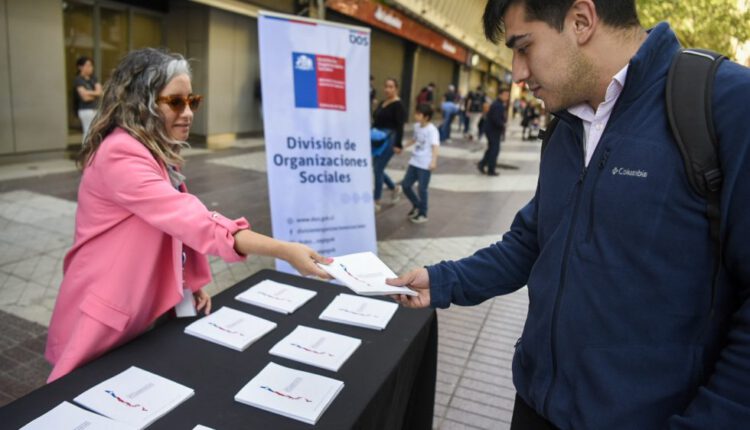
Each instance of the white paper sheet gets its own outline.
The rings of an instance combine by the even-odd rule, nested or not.
[[[396,274],[372,252],[363,252],[335,257],[330,265],[317,264],[324,270],[337,280],[358,294],[367,296],[404,294],[405,295],[416,296],[417,292],[405,287],[394,287],[385,283],[386,278],[397,278]]]
[[[315,424],[344,386],[343,382],[311,373],[284,367],[271,362],[235,395],[235,400],[268,411],[310,424]]]
[[[92,430],[133,430],[137,428],[124,423],[117,422],[110,419],[78,407],[68,402],[63,402],[43,415],[21,428],[21,430],[48,430],[52,429],[61,430],[77,430],[81,429]]]
[[[243,351],[255,341],[274,329],[278,324],[225,306],[210,314],[192,323],[185,328],[185,333],[239,351]]]
[[[361,340],[359,339],[330,332],[300,325],[287,336],[276,344],[269,352],[271,354],[336,372],[361,344]]]
[[[270,280],[264,280],[235,297],[237,300],[274,311],[286,314],[292,313],[315,296],[318,292],[302,288],[295,287],[274,281]]]
[[[139,428],[144,428],[189,398],[194,394],[193,389],[134,366],[82,393],[73,400],[77,403],[116,421],[123,422]]]
[[[320,319],[335,322],[378,330],[383,330],[387,325],[395,313],[398,309],[398,304],[382,300],[366,298],[348,294],[339,294],[326,308],[319,317]]]

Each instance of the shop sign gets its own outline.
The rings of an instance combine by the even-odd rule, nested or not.
[[[467,49],[446,39],[443,35],[427,27],[399,11],[384,5],[368,0],[328,0],[326,4],[328,8],[357,19],[378,28],[418,44],[456,61],[463,63],[467,61]]]

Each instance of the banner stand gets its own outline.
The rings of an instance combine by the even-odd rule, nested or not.
[[[374,211],[372,196],[372,164],[369,131],[370,125],[369,110],[370,29],[262,11],[259,15],[260,70],[269,190],[273,236],[278,239],[304,243],[327,257],[365,251],[377,252]],[[284,261],[277,260],[276,269],[293,273],[294,269]]]

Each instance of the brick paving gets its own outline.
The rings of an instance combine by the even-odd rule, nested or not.
[[[79,175],[70,161],[53,160],[0,167],[0,405],[5,404],[44,384],[51,367],[43,359],[46,329],[62,275],[62,257],[72,241],[76,193]],[[484,150],[480,144],[457,139],[442,148],[438,170],[433,176],[430,192],[430,223],[414,226],[404,217],[410,206],[404,197],[398,204],[386,204],[376,218],[379,255],[397,273],[445,259],[461,258],[497,240],[508,227],[516,211],[532,196],[538,169],[539,143],[521,142],[519,129],[514,126],[501,151],[500,162],[513,169],[501,170],[501,176],[494,178],[478,175],[475,165]],[[522,330],[528,304],[526,289],[513,294],[493,299],[473,307],[453,307],[438,311],[439,326],[438,369],[433,428],[438,429],[508,429],[515,394],[510,368],[514,345]],[[248,216],[256,230],[266,234],[271,230],[265,171],[263,140],[248,139],[236,142],[232,149],[215,152],[199,149],[189,150],[186,172],[191,189],[209,207],[231,217]],[[252,258],[245,262],[231,265],[211,257],[214,282],[207,287],[211,295],[219,292],[260,269],[273,266],[273,260],[266,258]],[[400,156],[392,160],[389,170],[395,180],[401,179],[409,156]]]
[[[2,311],[0,312],[0,361],[0,405],[7,403],[30,392],[36,388],[44,384],[52,367],[44,360],[43,356],[46,339],[46,327]]]

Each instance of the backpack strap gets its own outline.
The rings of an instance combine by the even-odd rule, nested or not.
[[[712,51],[693,49],[681,49],[674,57],[668,74],[666,88],[666,101],[667,113],[672,132],[682,155],[688,179],[693,190],[699,195],[705,198],[707,203],[706,214],[710,224],[710,234],[716,256],[711,296],[711,315],[713,315],[719,268],[722,263],[722,253],[720,233],[720,197],[723,178],[718,155],[718,141],[715,134],[712,111],[712,98],[714,79],[717,69],[725,57]]]
[[[537,135],[538,139],[542,140],[541,154],[543,154],[550,140],[555,128],[559,122],[559,118],[554,115],[548,124],[547,123],[547,128],[543,130],[541,129],[539,130]]]

